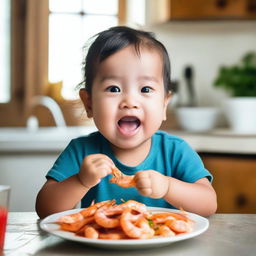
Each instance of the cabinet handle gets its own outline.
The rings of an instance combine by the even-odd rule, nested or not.
[[[228,3],[228,1],[226,0],[216,0],[216,4],[217,8],[222,9],[226,7]]]
[[[246,196],[247,195],[242,194],[238,194],[235,199],[236,205],[239,207],[243,207],[247,204],[248,200]]]

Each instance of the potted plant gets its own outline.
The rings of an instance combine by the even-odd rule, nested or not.
[[[218,74],[214,82],[214,85],[223,89],[230,93],[231,97],[225,103],[225,113],[230,124],[232,130],[236,132],[243,133],[256,133],[256,68],[256,52],[250,52],[244,55],[240,63],[228,67],[224,66],[220,67]]]

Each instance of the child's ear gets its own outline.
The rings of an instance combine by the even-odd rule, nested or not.
[[[89,118],[93,117],[92,110],[92,103],[91,96],[88,92],[88,91],[84,89],[80,89],[79,94],[80,97],[84,105],[87,115],[88,119]]]
[[[167,93],[169,94],[165,96],[164,103],[163,119],[163,121],[166,121],[167,117],[167,108],[172,96],[172,94],[171,93]]]

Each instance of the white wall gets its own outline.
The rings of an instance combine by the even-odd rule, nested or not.
[[[195,74],[195,84],[197,96],[200,105],[212,105],[219,106],[227,94],[222,91],[213,87],[213,81],[217,73],[219,66],[225,64],[225,65],[236,64],[247,51],[252,50],[256,51],[256,21],[215,21],[201,22],[171,22],[155,26],[147,27],[146,29],[154,32],[159,40],[164,43],[167,48],[170,55],[172,70],[172,78],[182,81],[183,71],[185,65],[190,64],[194,66]],[[185,94],[184,83],[181,83],[181,100],[185,102],[186,98]]]

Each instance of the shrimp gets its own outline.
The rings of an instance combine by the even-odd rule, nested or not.
[[[110,180],[110,182],[115,184],[124,188],[135,187],[136,185],[134,178],[134,175],[127,175],[123,174],[120,170],[117,169],[117,167],[116,167],[112,168],[113,177]]]
[[[160,225],[156,227],[155,231],[155,235],[159,235],[165,237],[170,237],[175,236],[175,232],[172,231],[168,226],[164,225]]]
[[[83,225],[77,230],[75,231],[76,235],[84,236],[84,229],[87,227],[89,226],[87,225],[94,224],[94,216],[89,216],[91,217],[86,217],[83,221]]]
[[[147,211],[146,205],[133,200],[128,200],[128,201],[119,205],[114,205],[110,206],[106,205],[100,208],[96,211],[94,216],[95,220],[96,223],[101,226],[107,228],[113,228],[119,226],[120,222],[120,216],[126,208],[127,209],[131,209],[138,212],[142,213],[146,215]]]
[[[124,188],[135,187],[136,185],[134,178],[134,175],[125,175],[123,174],[122,178],[117,178],[113,176],[110,180],[110,182],[115,184]]]
[[[146,215],[148,214],[146,205],[137,201],[133,200],[129,200],[125,202],[119,205],[118,205],[122,210],[123,211],[128,208],[134,210],[138,212],[143,213]]]
[[[167,220],[165,223],[166,227],[167,226],[176,233],[188,233],[192,231],[192,222],[187,222],[183,220]]]
[[[148,221],[143,217],[139,214],[136,215],[132,214],[131,209],[127,208],[121,215],[120,224],[124,232],[127,236],[131,238],[142,239],[146,239],[150,238],[154,236],[154,231],[149,225]]]
[[[99,235],[99,239],[108,239],[115,240],[126,239],[128,238],[126,234],[120,229],[109,229],[111,230],[107,230],[103,232],[100,232]]]
[[[114,204],[115,202],[115,200],[109,201],[111,200],[107,200],[107,201],[100,202],[92,205],[89,207],[84,209],[79,212],[71,214],[70,214],[60,217],[56,223],[60,224],[64,223],[67,224],[71,224],[77,222],[82,221],[87,217],[93,216],[96,210],[102,206],[106,204]]]
[[[71,223],[57,223],[60,224],[62,230],[76,232],[82,228],[87,222],[89,220],[85,219],[81,219],[83,220]]]
[[[115,203],[115,200],[107,200],[105,201],[99,202],[92,205],[87,208],[84,209],[80,211],[80,214],[84,215],[82,216],[84,217],[88,217],[94,215],[94,214],[96,211],[96,210],[105,205],[111,205]]]
[[[120,221],[119,220],[119,216],[117,215],[120,215],[122,211],[120,208],[114,206],[110,207],[106,206],[103,206],[96,211],[94,215],[95,222],[99,225],[106,228],[113,228],[119,226]]]
[[[60,224],[63,223],[70,224],[81,221],[84,219],[83,215],[79,212],[77,213],[75,213],[63,216],[58,219],[58,223]]]
[[[86,238],[97,239],[99,238],[99,233],[94,227],[90,226],[89,226],[85,228],[84,231],[84,235]]]
[[[118,179],[122,179],[123,175],[124,175],[117,167],[113,167],[112,169],[112,173],[115,178]]]
[[[168,227],[173,231],[177,233],[186,233],[191,231],[192,229],[192,221],[187,217],[185,212],[184,211],[181,213],[174,213],[168,212],[160,213],[156,213],[150,216],[149,219],[152,220],[154,224],[163,224]]]
[[[94,217],[93,216],[97,209],[103,206],[104,205],[109,205],[114,203],[116,201],[112,201],[108,200],[109,201],[105,201],[98,203],[97,203],[89,207],[84,209],[77,213],[67,215],[60,217],[56,223],[61,225],[61,229],[68,231],[78,232],[82,227],[88,223],[92,222],[94,219]]]
[[[134,200],[129,200],[121,204],[115,204],[115,200],[109,200],[94,204],[87,208],[81,210],[81,211],[60,217],[55,223],[59,224],[61,229],[67,231],[74,232],[76,235],[92,239],[110,239],[114,240],[125,239],[148,239],[157,236],[170,237],[184,233],[188,233],[192,231],[194,222],[185,211],[177,212],[165,212],[153,213],[149,212],[145,204],[139,202]]]
[[[68,231],[76,232],[79,233],[80,231],[86,224],[91,223],[94,221],[94,216],[89,216],[91,217],[87,217],[79,221],[74,222],[70,223],[60,222],[56,222],[54,223],[60,224],[61,228],[62,229]]]
[[[189,219],[185,214],[177,213],[168,212],[165,212],[161,213],[156,213],[150,216],[149,219],[153,221],[155,223],[164,223],[168,220],[178,220],[189,221]]]

